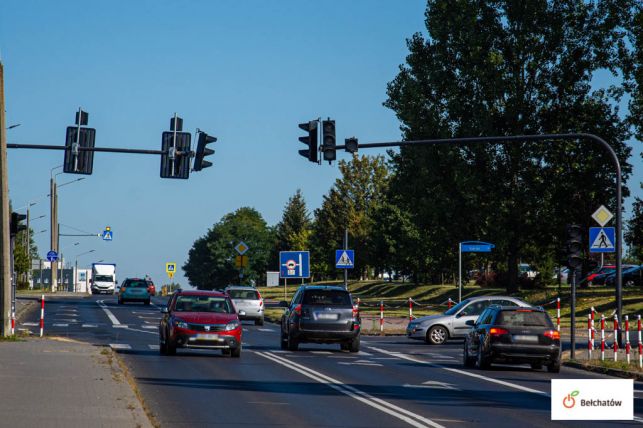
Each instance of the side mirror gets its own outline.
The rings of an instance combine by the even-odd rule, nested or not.
[[[242,310],[240,310],[239,312],[238,310],[238,315],[241,316],[245,316],[246,314],[246,312]]]
[[[279,307],[283,308],[287,308],[289,306],[287,301],[280,301],[279,303]]]
[[[168,314],[169,312],[169,311],[168,307],[161,307],[160,311],[164,314]]]
[[[475,320],[467,320],[465,323],[465,325],[473,327],[474,325],[475,327]]]

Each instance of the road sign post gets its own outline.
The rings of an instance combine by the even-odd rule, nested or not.
[[[172,262],[168,262],[167,264],[166,262],[166,272],[170,280],[173,280],[173,277],[176,271],[176,263]]]
[[[279,255],[280,278],[285,279],[284,288],[284,297],[287,301],[287,293],[286,289],[287,279],[292,278],[301,278],[302,280],[310,277],[310,255],[309,251],[281,251]]]
[[[459,294],[458,303],[462,302],[461,301],[462,295],[462,252],[490,252],[495,246],[494,244],[478,241],[465,241],[459,243],[459,278],[458,282]]]

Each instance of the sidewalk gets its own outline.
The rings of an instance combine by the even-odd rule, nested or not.
[[[153,427],[113,355],[111,350],[65,339],[47,338],[28,338],[20,341],[0,341],[0,413],[2,417],[0,425],[15,427],[86,427],[90,426],[111,427]]]

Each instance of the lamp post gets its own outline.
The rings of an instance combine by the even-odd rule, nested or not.
[[[74,281],[74,293],[78,292],[77,291],[78,277],[78,258],[81,256],[95,252],[95,248],[86,252],[79,254],[75,257]]]

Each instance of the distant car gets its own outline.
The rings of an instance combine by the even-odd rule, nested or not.
[[[538,271],[537,271],[528,264],[526,263],[520,263],[518,266],[519,271],[519,275],[522,277],[532,279],[536,277],[538,273]]]
[[[560,277],[560,280],[561,284],[568,284],[569,282],[569,268],[565,267],[562,268],[556,268],[552,277],[553,280],[558,281]]]
[[[160,309],[163,315],[159,327],[159,350],[161,355],[175,355],[177,348],[218,349],[225,355],[229,355],[236,358],[240,357],[242,348],[242,327],[234,304],[228,295],[221,292],[209,291],[186,291],[180,290],[175,292],[165,308]],[[240,311],[240,315],[244,315],[244,311]]]
[[[283,302],[287,308],[281,319],[281,348],[296,351],[300,343],[308,342],[317,343],[339,343],[342,350],[353,352],[359,352],[361,322],[358,309],[354,306],[350,293],[342,287],[334,286],[320,286],[302,285],[295,294],[290,304]]]
[[[242,320],[253,320],[255,324],[260,326],[264,325],[264,303],[260,293],[254,287],[248,286],[229,286],[225,288],[224,292],[228,294],[233,301],[237,310],[241,310],[245,312],[245,315],[238,317]]]
[[[465,338],[463,354],[463,362],[466,367],[476,366],[481,369],[486,369],[493,363],[530,364],[533,369],[540,369],[545,364],[549,372],[556,373],[560,371],[561,348],[560,335],[546,312],[541,308],[504,307],[497,305],[492,305],[483,312],[477,321],[470,320],[466,323],[471,329]]]
[[[142,302],[146,305],[150,305],[151,300],[151,296],[148,289],[148,284],[145,279],[135,278],[126,278],[120,286],[118,296],[118,304],[121,305],[125,303],[134,301],[138,302]]]
[[[155,286],[151,279],[146,279],[146,281],[148,285],[148,291],[151,296],[155,296],[156,295]]]
[[[643,265],[638,265],[640,266],[624,267],[622,271],[622,285],[626,287],[639,286],[643,285]],[[615,286],[616,275],[615,271],[605,278],[605,285],[611,287]]]
[[[471,320],[475,321],[482,312],[491,304],[507,306],[531,307],[528,303],[516,298],[505,296],[480,296],[466,299],[446,311],[442,314],[425,316],[412,320],[407,326],[406,332],[408,337],[412,339],[425,340],[428,344],[439,345],[444,344],[448,339],[464,337],[468,332],[470,327],[466,325],[467,321]]]
[[[580,283],[580,287],[590,287],[594,285],[603,285],[604,277],[614,272],[615,272],[616,266],[614,265],[605,265],[589,273]]]

